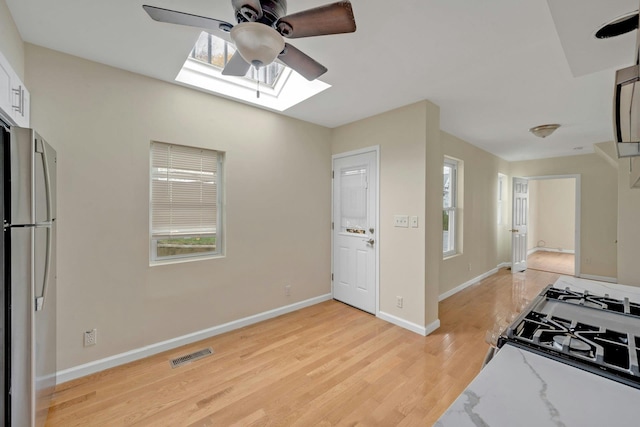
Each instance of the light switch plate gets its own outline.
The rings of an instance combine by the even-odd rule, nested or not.
[[[418,216],[411,216],[410,219],[410,224],[411,228],[418,228]]]
[[[409,219],[408,215],[395,215],[394,218],[394,227],[398,227],[407,228],[409,227]]]

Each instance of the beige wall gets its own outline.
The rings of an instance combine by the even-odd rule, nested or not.
[[[436,105],[427,101],[426,106],[426,182],[425,186],[426,198],[425,225],[425,247],[426,251],[425,274],[425,324],[429,325],[438,320],[438,297],[440,293],[439,283],[442,258],[442,227],[443,177],[443,163],[444,157],[443,153],[442,134],[440,127],[440,108]]]
[[[596,154],[583,155],[517,162],[511,162],[510,167],[510,176],[545,176],[577,174],[581,175],[581,274],[613,278],[617,277],[617,215],[618,195],[615,190],[618,179],[616,170],[605,160]]]
[[[59,370],[191,333],[265,311],[330,293],[330,226],[331,162],[330,130],[220,98],[27,44],[26,48],[27,84],[32,94],[32,124],[58,150],[58,232]],[[226,258],[149,267],[149,143],[154,140],[226,151],[225,177],[227,254]],[[98,345],[82,348],[83,330],[98,328]],[[284,285],[292,285],[292,296],[285,296]]]
[[[497,203],[498,197],[498,173],[506,171],[506,163],[495,156],[443,131],[442,134],[442,143],[444,155],[452,157],[462,161],[463,173],[459,183],[462,198],[458,218],[462,233],[462,252],[452,257],[443,260],[440,253],[441,261],[439,291],[442,294],[495,268],[499,264],[498,245]],[[441,196],[439,202],[442,206]]]
[[[567,179],[537,180],[531,180],[530,184],[537,184],[538,190],[536,201],[537,218],[536,227],[537,232],[533,247],[539,247],[556,250],[569,251],[575,251],[575,178]]]
[[[332,153],[337,154],[373,146],[380,146],[380,228],[378,237],[380,244],[380,281],[379,310],[420,326],[425,326],[425,275],[426,243],[425,238],[426,176],[427,116],[433,105],[425,101],[333,129],[332,138]],[[399,214],[419,216],[419,228],[393,228],[393,216]],[[404,308],[396,308],[396,296],[403,296]],[[436,294],[436,312],[433,320],[437,319],[437,298]]]
[[[25,62],[24,57],[24,44],[11,15],[5,0],[0,0],[0,51],[5,56],[20,79],[24,81],[24,66]]]

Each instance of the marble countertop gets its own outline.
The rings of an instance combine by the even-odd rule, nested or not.
[[[564,289],[568,287],[572,290],[581,292],[588,291],[593,294],[600,295],[608,294],[612,298],[623,299],[624,297],[628,297],[630,301],[640,303],[640,287],[589,280],[567,276],[561,276],[553,285],[555,288]]]
[[[640,401],[640,390],[636,389],[542,356],[505,344],[434,426],[443,427],[488,426],[493,427],[594,426],[630,426],[637,427],[640,423],[640,413],[637,408]]]
[[[640,426],[640,390],[528,351],[505,344],[438,421],[435,426],[446,427],[487,426],[491,427],[598,426]],[[640,302],[640,288],[562,276],[553,286],[563,289],[567,288],[582,291],[587,290],[595,294],[608,294],[613,298],[629,297],[631,301]]]

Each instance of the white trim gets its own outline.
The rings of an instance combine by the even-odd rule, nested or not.
[[[580,274],[582,275],[576,276],[585,279],[613,283],[617,283],[617,278],[613,277],[600,276],[594,275],[584,274]]]
[[[281,307],[203,330],[178,337],[154,344],[70,368],[57,372],[57,385],[66,382],[147,357],[169,350],[241,328],[327,301],[332,299],[331,293],[320,296],[286,306]]]
[[[334,154],[332,156],[332,161],[336,159],[352,156],[357,155],[368,153],[373,151],[380,152],[380,148],[379,144],[374,146],[366,147],[367,148],[358,149],[346,152]]]
[[[512,264],[511,262],[502,262],[504,263],[500,263],[497,267],[497,269],[505,268],[509,268],[513,265]]]
[[[374,247],[376,264],[375,269],[375,290],[376,294],[375,301],[375,314],[378,315],[380,311],[380,257],[380,245],[381,241],[380,234],[380,166],[381,159],[380,150],[380,145],[373,146],[332,155],[332,175],[335,171],[334,164],[336,159],[373,152],[376,154],[376,204],[375,243]],[[334,207],[334,179],[332,176],[331,187],[331,220],[335,228]],[[333,278],[334,266],[334,229],[331,229],[331,273]],[[331,283],[331,295],[333,296],[334,287],[332,278]]]
[[[408,321],[387,313],[379,311],[377,317],[383,320],[423,336],[427,336],[436,330],[440,327],[440,323],[439,319],[426,326],[422,326]]]
[[[467,288],[496,273],[497,273],[499,268],[498,267],[491,270],[464,283],[444,293],[439,296],[438,301],[440,302]]]
[[[575,250],[557,249],[553,248],[539,247],[534,247],[527,252],[528,255],[530,255],[537,252],[549,252],[560,253],[575,254]]]

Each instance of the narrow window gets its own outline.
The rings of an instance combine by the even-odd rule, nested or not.
[[[217,151],[162,143],[153,142],[151,146],[151,206],[150,210],[151,224],[150,241],[152,262],[199,257],[209,257],[221,254],[222,241],[221,226],[221,190],[220,181],[223,153]]]
[[[497,224],[502,226],[504,219],[503,211],[504,207],[503,201],[504,199],[504,192],[505,182],[506,176],[499,173],[498,176],[498,186],[497,209]]]
[[[451,256],[457,253],[456,240],[457,186],[457,182],[458,162],[449,158],[445,158],[443,172],[443,257]]]

